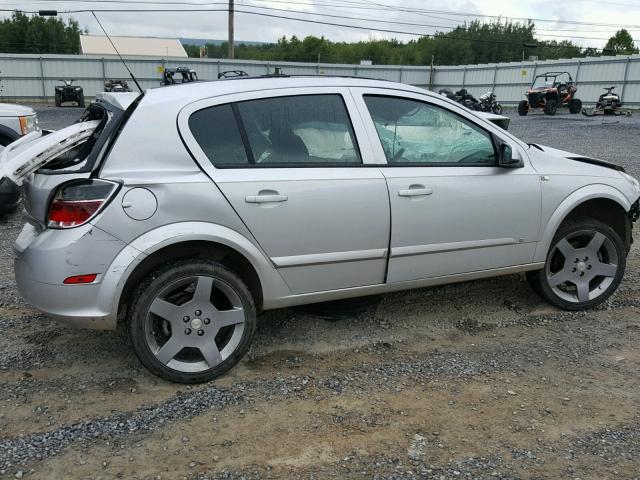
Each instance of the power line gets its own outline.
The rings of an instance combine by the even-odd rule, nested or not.
[[[425,37],[437,37],[449,40],[470,41],[487,44],[513,44],[513,42],[470,38],[466,37],[456,37],[439,35],[430,33],[398,30],[333,22],[306,18],[301,18],[284,15],[279,15],[253,11],[235,9],[236,12],[252,15],[290,20],[308,23],[318,24],[395,34]],[[174,8],[154,9],[124,9],[113,8],[109,9],[84,9],[62,10],[58,12],[67,14],[76,13],[98,12],[115,13],[139,13],[216,12],[227,12],[229,9],[207,8],[198,8],[178,9]],[[145,3],[162,4],[183,4],[196,5],[183,2],[159,2],[152,0],[146,0]],[[428,26],[438,28],[439,26],[406,22],[392,22],[394,23],[411,25],[423,27]],[[352,17],[338,16],[342,18],[361,21],[375,21],[380,22],[380,20]],[[289,12],[290,11],[269,7],[259,7],[246,5],[245,7]],[[606,40],[608,38],[598,37],[564,36],[568,38],[576,38]],[[321,14],[310,12],[294,12],[303,15],[316,15],[336,17],[335,15]],[[538,45],[539,48],[555,48],[555,46],[543,45]],[[0,9],[0,11],[14,12],[19,10],[11,9]],[[557,35],[551,35],[539,34],[540,36],[561,37]],[[602,50],[595,47],[583,47],[598,50]],[[38,13],[34,11],[25,11],[24,13]],[[214,4],[225,4],[221,2],[210,2]],[[454,28],[450,26],[440,26],[444,28]]]
[[[620,28],[626,25],[590,22],[584,22],[564,20],[518,17],[511,17],[492,15],[422,9],[418,8],[393,6],[370,1],[365,3],[351,0],[328,0],[335,3],[319,2],[306,3],[288,0],[249,0],[255,2],[283,3],[288,4],[314,6],[325,6],[347,8],[361,8],[383,10],[410,13],[419,13],[432,12],[442,14],[470,17],[479,17],[500,19],[531,20],[544,22],[561,23],[590,26],[604,26],[612,28]],[[73,2],[62,0],[40,0],[26,3],[94,3],[98,4],[107,3],[130,4],[171,5],[206,6],[213,5],[226,5],[226,2],[199,2],[177,1],[137,0],[128,1],[122,0],[77,0]],[[245,7],[284,11],[295,13],[333,16],[331,15],[312,12],[296,11],[244,4]],[[423,24],[417,24],[405,22],[397,22],[369,19],[373,21],[421,26]],[[455,22],[457,20],[429,15],[434,18],[438,18],[447,21]],[[640,30],[640,25],[627,25],[631,29]],[[434,25],[443,28],[454,28],[450,25]],[[582,37],[584,38],[603,39],[595,37]]]
[[[346,4],[353,4],[353,6],[342,5],[348,8],[365,8],[383,10],[389,10],[410,13],[422,13],[446,15],[476,18],[513,19],[513,20],[546,22],[560,24],[567,24],[591,26],[605,26],[615,28],[632,28],[639,29],[640,25],[630,25],[569,20],[550,19],[531,17],[522,17],[499,15],[494,15],[464,12],[428,9],[413,7],[401,7],[394,5],[390,5],[372,1],[364,0],[369,7],[363,7],[361,2],[355,2],[347,0],[338,0]],[[250,0],[260,2],[276,3],[301,4],[294,0]],[[304,5],[319,5],[321,4],[312,2]]]
[[[341,23],[331,22],[306,18],[302,18],[251,11],[235,9],[235,12],[259,16],[284,19],[309,23],[326,25],[364,30],[415,36],[422,37],[435,37],[435,34],[416,32],[411,32],[356,25]],[[58,11],[59,14],[86,13],[98,12],[105,13],[167,13],[208,12],[227,12],[227,9],[176,9],[171,9],[81,9]],[[480,43],[501,44],[512,44],[512,42],[454,37],[445,37],[452,40],[475,41]],[[23,11],[23,13],[35,14],[39,12],[31,11]],[[0,9],[0,11],[17,11],[10,9]]]
[[[396,25],[436,28],[445,28],[454,30],[460,26],[456,26],[385,20],[321,13],[294,11],[270,7],[245,5],[245,7],[272,11],[287,12],[303,15],[311,15],[332,18],[337,18],[367,22],[372,22]],[[236,9],[237,12],[255,15],[260,15],[275,18],[280,18],[303,22],[371,30],[380,32],[419,36],[434,37],[433,33],[417,32],[409,32],[365,26],[349,25],[335,23],[318,20],[308,19],[263,13]],[[100,12],[178,12],[229,11],[225,9],[198,9],[190,8],[185,10],[180,9],[106,9],[94,10]],[[79,0],[85,3],[134,3],[158,5],[172,5],[176,4],[193,6],[205,4],[181,1],[165,2],[160,2],[153,0],[137,0],[130,2],[123,2],[116,0]],[[535,36],[557,38],[591,40],[608,40],[608,37],[595,37],[589,36],[534,33]],[[86,9],[60,11],[60,13],[81,13],[94,11]],[[227,5],[223,2],[210,2],[211,5]],[[475,41],[486,43],[495,43],[498,41],[480,40]],[[471,39],[448,37],[460,40],[469,40]],[[1,8],[0,11],[10,11]],[[632,41],[640,41],[636,38]],[[503,44],[512,42],[502,42]]]

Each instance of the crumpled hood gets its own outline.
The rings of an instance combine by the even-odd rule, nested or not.
[[[623,167],[610,162],[541,145],[531,144],[528,153],[534,167],[538,172],[550,174],[556,174],[587,175],[605,177],[613,177],[617,178],[620,176],[618,172],[625,172]]]

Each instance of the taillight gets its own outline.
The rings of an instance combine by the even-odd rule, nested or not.
[[[117,189],[118,183],[102,180],[86,180],[61,185],[56,192],[50,205],[48,217],[48,226],[52,228],[69,228],[79,226],[89,221],[108,201]]]

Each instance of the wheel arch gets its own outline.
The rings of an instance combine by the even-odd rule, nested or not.
[[[213,260],[227,267],[239,276],[247,286],[252,294],[258,311],[262,309],[263,298],[262,284],[256,270],[248,259],[236,250],[224,244],[208,240],[189,240],[167,245],[145,257],[132,271],[124,284],[119,298],[118,307],[119,314],[123,312],[123,308],[127,306],[136,287],[145,277],[162,265],[178,260],[192,259]]]
[[[572,193],[557,207],[546,224],[534,256],[534,262],[544,262],[553,239],[557,231],[564,222],[580,218],[593,218],[609,225],[619,234],[628,249],[631,242],[631,219],[627,213],[631,207],[629,200],[618,190],[608,185],[598,184],[584,187]]]
[[[1,143],[5,146],[21,137],[21,135],[11,128],[5,125],[0,125],[0,137],[4,138]],[[6,144],[2,142],[7,142]]]
[[[254,298],[258,312],[262,309],[266,299],[290,295],[290,291],[269,259],[248,239],[239,233],[224,226],[197,222],[182,222],[161,227],[146,233],[124,248],[112,263],[103,278],[99,303],[110,311],[111,323],[115,327],[119,316],[126,312],[125,308],[138,282],[159,266],[175,259],[195,258],[215,260],[232,269],[246,283]]]

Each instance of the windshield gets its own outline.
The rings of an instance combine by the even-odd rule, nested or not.
[[[534,81],[533,85],[532,86],[533,89],[540,88],[549,88],[553,87],[555,80],[556,76],[538,76]]]

